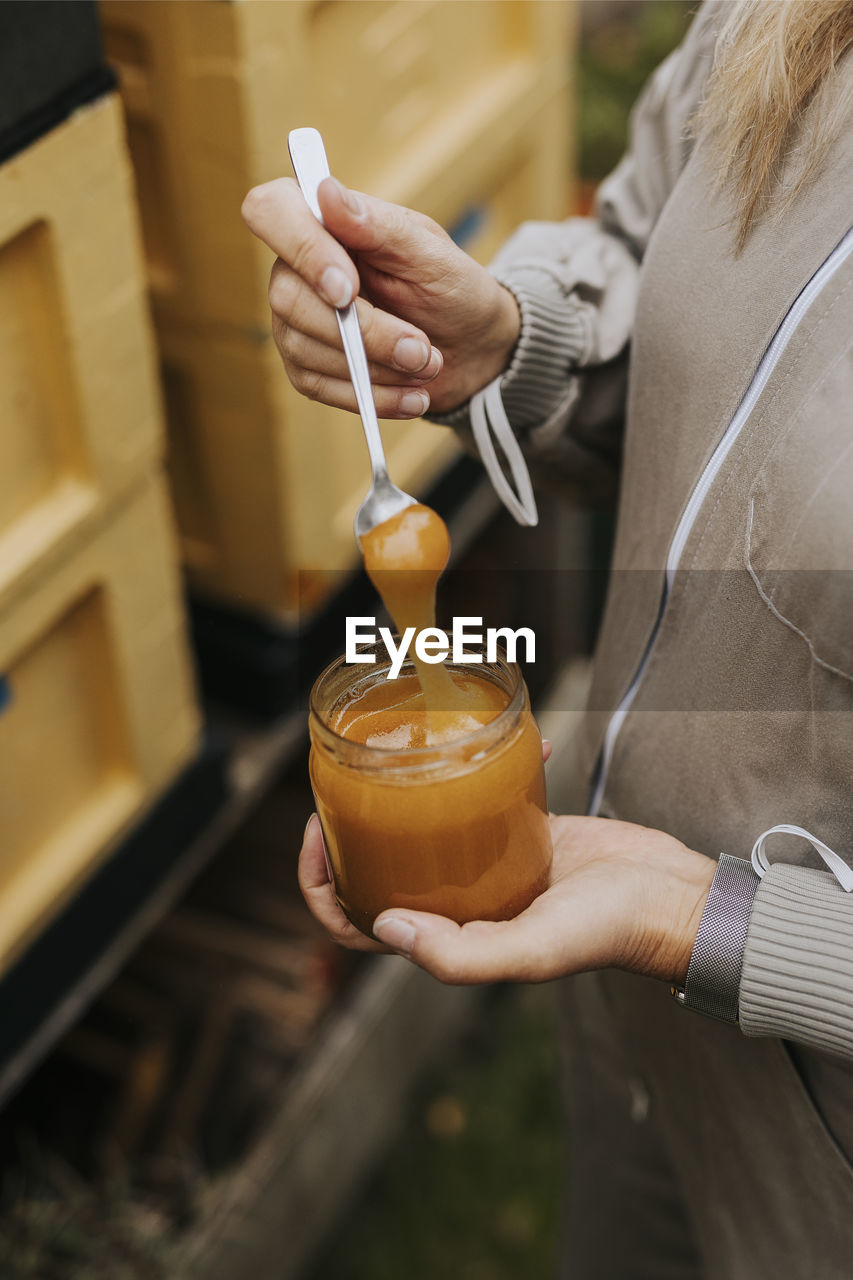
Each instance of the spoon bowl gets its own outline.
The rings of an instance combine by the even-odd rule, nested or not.
[[[392,483],[386,472],[378,474],[374,468],[373,480],[370,490],[357,511],[354,522],[355,535],[360,544],[363,536],[407,507],[417,504],[418,500]]]

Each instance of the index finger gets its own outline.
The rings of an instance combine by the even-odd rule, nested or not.
[[[311,211],[296,182],[288,178],[281,178],[252,188],[244,199],[241,211],[247,227],[333,307],[341,308],[349,304],[359,291],[359,277],[354,265],[344,248],[322,225]]]

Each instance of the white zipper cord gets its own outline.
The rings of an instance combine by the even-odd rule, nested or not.
[[[535,526],[538,522],[537,507],[527,466],[519,445],[506,415],[500,391],[501,375],[470,399],[470,418],[473,436],[486,470],[499,497],[518,523],[524,526]],[[500,446],[508,465],[516,487],[514,491],[505,477],[494,446],[493,437]]]
[[[761,879],[770,868],[771,864],[765,849],[765,844],[768,837],[777,833],[791,834],[806,839],[820,856],[827,867],[834,875],[845,892],[853,892],[853,869],[837,854],[822,841],[800,826],[789,824],[780,824],[762,833],[755,842],[751,854],[751,860],[753,867]]]
[[[589,815],[596,815],[600,806],[617,739],[646,669],[659,631],[676,572],[695,521],[709,491],[765,388],[785,349],[805,314],[824,287],[853,251],[853,228],[851,228],[803,288],[786,314],[766,350],[736,411],[690,495],[674,534],[668,551],[659,612],[648,644],[627,691],[609,721],[600,754],[593,791],[588,810]]]

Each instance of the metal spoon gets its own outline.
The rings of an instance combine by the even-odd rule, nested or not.
[[[375,409],[366,356],[354,301],[344,308],[335,311],[367,443],[373,474],[373,480],[370,490],[356,513],[354,524],[355,534],[358,542],[367,532],[419,500],[396,487],[389,478],[384,450]],[[330,172],[322,137],[315,128],[301,128],[289,132],[288,144],[291,160],[299,185],[311,210],[322,224],[322,217],[317,197],[319,184]]]

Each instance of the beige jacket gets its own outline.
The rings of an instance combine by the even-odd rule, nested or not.
[[[713,54],[719,6],[705,4],[681,48],[659,69],[634,112],[629,153],[600,190],[597,219],[522,226],[492,267],[519,300],[523,319],[521,340],[501,387],[503,402],[535,476],[557,477],[574,496],[603,503],[618,495],[618,524],[611,585],[597,655],[582,758],[600,813],[661,828],[714,858],[721,851],[747,858],[759,834],[781,822],[801,825],[853,864],[853,240],[843,240],[853,224],[853,118],[841,132],[820,172],[781,220],[759,223],[740,258],[734,255],[731,206],[715,188],[706,146],[692,143],[687,124],[703,93]],[[779,835],[767,847],[775,863],[758,888],[750,921],[740,993],[741,1029],[749,1037],[781,1037],[853,1060],[853,901],[800,838]],[[805,1074],[827,1074],[826,1058],[805,1053]],[[840,65],[839,84],[850,85],[853,57]],[[845,1098],[853,1106],[850,1072],[845,1066]],[[729,1032],[708,1023],[710,1040]],[[454,422],[466,434],[464,411]]]

